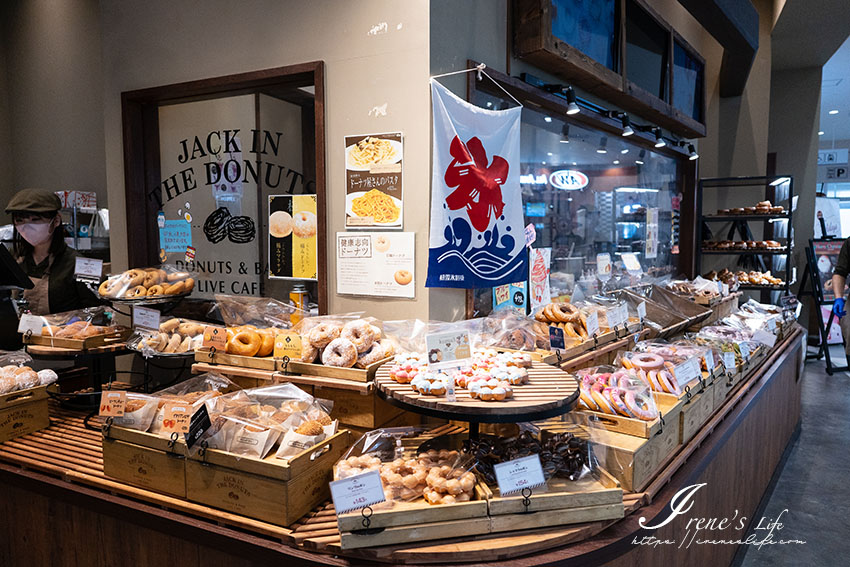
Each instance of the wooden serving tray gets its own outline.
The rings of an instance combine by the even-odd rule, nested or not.
[[[207,348],[203,348],[195,351],[195,361],[212,364],[218,364],[265,370],[276,370],[277,362],[273,357],[249,357],[238,355],[230,354],[218,351],[214,352]]]
[[[324,377],[361,382],[367,382],[372,381],[378,368],[382,365],[392,360],[393,357],[387,357],[368,366],[364,369],[356,368],[347,368],[328,366],[321,364],[298,362],[300,361],[290,361],[286,363],[279,359],[277,361],[277,370],[303,375]]]
[[[614,415],[586,409],[576,410],[575,413],[583,418],[585,423],[593,427],[644,438],[651,438],[660,432],[664,426],[672,420],[677,420],[686,400],[667,394],[657,394],[653,395],[664,422],[663,426],[661,417],[651,421],[647,421],[618,415]]]
[[[77,339],[34,334],[29,336],[24,335],[23,342],[28,344],[58,348],[64,348],[74,350],[86,350],[99,347],[117,344],[125,341],[132,333],[131,329],[123,328],[116,332],[97,335],[83,339]]]

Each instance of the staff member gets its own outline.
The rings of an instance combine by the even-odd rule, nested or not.
[[[76,252],[64,242],[64,231],[60,214],[61,202],[56,195],[48,191],[36,189],[25,189],[15,194],[4,211],[11,214],[14,228],[13,252],[22,269],[30,278],[34,285],[33,289],[24,291],[23,296],[28,301],[30,311],[37,315],[69,311],[100,304],[96,297],[86,286],[75,279]]]

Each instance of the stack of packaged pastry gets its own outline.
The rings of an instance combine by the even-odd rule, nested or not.
[[[187,294],[193,290],[195,281],[190,272],[180,270],[170,265],[164,265],[158,268],[154,267],[138,269],[131,269],[121,273],[112,275],[99,286],[98,291],[101,297],[112,299],[152,299]]]
[[[139,331],[127,341],[127,346],[146,355],[177,354],[192,352],[201,347],[203,339],[204,324],[186,319],[170,317],[162,317],[158,333],[150,333]]]

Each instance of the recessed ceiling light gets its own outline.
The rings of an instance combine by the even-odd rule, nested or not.
[[[547,152],[547,156],[551,156],[550,157],[554,154],[551,152]]]
[[[547,162],[545,161],[540,162],[543,164],[541,165],[546,165]]]
[[[577,166],[577,162],[572,162],[573,167],[574,166]]]
[[[544,121],[548,123],[550,123],[552,122],[552,118],[550,116],[546,116],[545,118],[544,116]]]
[[[617,165],[621,162],[618,160],[614,160],[613,163],[615,165]]]
[[[493,103],[490,101],[489,100],[486,104],[487,107],[489,108],[493,106]]]
[[[623,148],[620,153],[624,155],[630,152],[628,148]]]
[[[837,114],[840,112],[836,109],[833,109],[828,111],[828,114],[833,115]]]
[[[818,136],[820,136],[824,135],[824,131],[818,131]]]

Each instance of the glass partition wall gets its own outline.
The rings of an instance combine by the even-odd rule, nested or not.
[[[679,222],[685,182],[682,170],[687,158],[670,149],[660,151],[650,142],[595,128],[561,112],[530,103],[524,106],[522,114],[521,161],[521,183],[525,223],[535,225],[536,238],[532,248],[551,248],[550,281],[552,296],[567,299],[575,293],[587,295],[603,290],[614,289],[679,274]],[[471,83],[470,98],[474,104],[487,108],[505,108],[514,104],[495,94],[480,89],[486,85]],[[492,289],[480,289],[472,292],[468,307],[471,315],[484,315],[493,309]],[[612,277],[603,283],[597,278],[597,256],[608,253],[612,263]],[[640,270],[629,270],[627,264],[634,258],[640,265]]]

